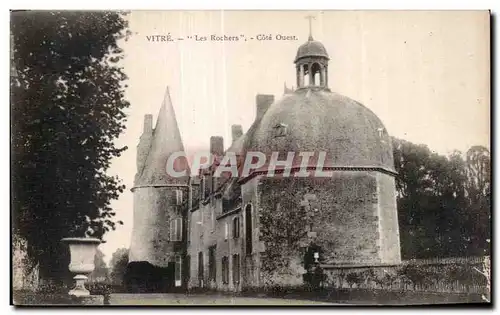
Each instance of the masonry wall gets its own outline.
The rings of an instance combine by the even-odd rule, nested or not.
[[[399,264],[401,261],[401,256],[399,232],[398,216],[396,199],[395,178],[389,174],[377,173],[378,202],[379,212],[379,220],[381,235],[381,253],[383,262],[389,264]]]
[[[190,262],[188,288],[196,288],[201,286],[198,276],[198,253],[203,252],[203,287],[224,291],[233,291],[277,285],[285,285],[294,286],[303,284],[305,250],[312,242],[322,248],[321,263],[335,265],[360,265],[373,266],[399,261],[399,236],[395,203],[394,179],[388,175],[367,171],[337,171],[332,178],[270,178],[260,175],[242,185],[242,207],[223,215],[221,198],[211,197],[201,204],[198,210],[189,213],[189,241],[187,245],[187,252]],[[209,281],[209,247],[216,245],[216,281]],[[247,218],[244,211],[251,207],[252,252],[247,253]],[[240,282],[235,285],[233,277],[233,254],[238,254],[240,259]],[[222,257],[229,257],[229,280],[227,284],[222,281]],[[240,228],[240,238],[233,239],[232,219],[239,216]],[[229,231],[226,240],[226,223]]]
[[[260,229],[260,239],[264,244],[265,249],[261,256],[261,278],[264,286],[281,284],[286,285],[298,284],[302,282],[304,252],[306,247],[313,243],[321,247],[322,251],[320,260],[322,263],[337,264],[376,265],[382,262],[381,238],[379,222],[379,207],[377,173],[365,171],[344,171],[335,173],[332,178],[261,178],[259,187],[260,201],[259,211]]]
[[[261,240],[261,224],[260,220],[261,210],[260,192],[261,190],[260,181],[263,176],[256,176],[241,186],[242,200],[242,220],[243,224],[242,229],[242,248],[243,252],[242,259],[242,288],[249,289],[256,287],[260,287],[263,285],[262,276],[260,272],[262,267],[261,262],[261,254],[265,249],[264,244]],[[248,222],[245,213],[246,209],[251,209],[251,250],[247,250],[247,226]]]
[[[213,198],[206,204],[201,204],[198,210],[188,213],[189,231],[188,229],[189,236],[187,246],[187,252],[190,263],[188,286],[190,289],[203,287],[221,291],[237,291],[241,290],[242,250],[243,239],[242,238],[242,220],[240,216],[241,210],[232,211],[226,215],[222,215],[222,203],[221,199]],[[216,276],[215,281],[209,279],[209,247],[216,245],[215,259],[216,267]],[[238,254],[240,258],[240,281],[236,283],[233,277],[233,268],[234,266],[233,255]],[[228,257],[229,264],[228,275],[229,277],[226,283],[223,282],[223,276],[222,261],[223,257]],[[240,234],[239,238],[234,238],[232,231],[232,224],[235,217],[240,217],[239,222]],[[201,251],[203,258],[203,283],[200,282],[198,271],[198,256]],[[228,224],[228,233],[226,239],[226,224]]]
[[[145,187],[143,188],[138,188],[134,190],[134,223],[129,255],[129,262],[148,262],[158,267],[167,267],[169,262],[174,262],[174,243],[169,241],[170,225],[170,220],[177,215],[175,212],[176,207],[172,189],[167,187],[161,188]]]
[[[424,259],[402,261],[400,264],[372,266],[330,266],[324,265],[323,269],[327,277],[323,285],[332,288],[362,288],[371,290],[378,289],[385,289],[391,291],[415,291],[438,292],[469,293],[485,293],[487,286],[486,279],[476,270],[484,270],[483,261],[490,258],[486,257],[459,257]]]

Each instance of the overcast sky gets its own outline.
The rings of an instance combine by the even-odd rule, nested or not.
[[[112,164],[110,173],[121,177],[128,188],[113,205],[117,212],[117,217],[126,224],[105,236],[107,243],[100,246],[108,262],[116,248],[129,246],[133,222],[133,197],[130,191],[136,170],[136,146],[142,131],[144,114],[153,114],[155,121],[168,84],[183,141],[188,153],[208,147],[209,137],[213,135],[224,136],[226,149],[230,143],[231,124],[241,124],[245,132],[255,118],[255,95],[259,93],[274,94],[278,99],[283,93],[283,84],[295,85],[295,69],[293,62],[298,46],[307,40],[309,29],[306,15],[313,15],[312,30],[314,38],[324,44],[331,58],[329,65],[329,85],[332,90],[363,103],[380,117],[391,135],[417,143],[424,143],[438,153],[447,154],[454,150],[466,151],[472,145],[490,146],[489,16],[487,11],[326,11],[322,12],[314,11],[134,11],[128,16],[133,37],[122,43],[126,56],[122,64],[129,78],[126,97],[131,103],[128,113],[127,129],[118,140],[118,145],[126,145],[130,148]],[[272,41],[250,40],[260,34],[297,36],[298,40]],[[210,41],[210,35],[239,36],[239,41],[224,42]],[[174,42],[148,41],[148,35],[169,35],[173,36]],[[196,41],[186,36],[207,36],[207,41]]]

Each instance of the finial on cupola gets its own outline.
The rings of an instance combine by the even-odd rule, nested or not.
[[[308,39],[309,41],[313,41],[314,40],[312,34],[312,20],[316,18],[315,17],[311,15],[307,16],[306,15],[306,19],[310,20],[309,21],[309,35]]]
[[[320,42],[313,39],[312,32],[312,20],[316,18],[310,15],[305,18],[309,20],[309,36],[308,41],[301,45],[298,49],[294,62],[296,66],[297,85],[297,89],[307,88],[311,88],[313,87],[317,89],[329,90],[328,85],[328,65],[329,57],[324,45]]]

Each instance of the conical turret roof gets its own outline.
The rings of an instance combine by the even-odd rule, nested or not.
[[[187,170],[187,175],[183,177],[174,177],[167,173],[167,162],[169,157],[173,154],[178,152],[185,153],[183,144],[177,122],[168,87],[167,87],[163,102],[159,112],[155,128],[153,132],[150,150],[147,157],[145,166],[142,173],[139,178],[138,185],[186,184],[188,182],[189,168],[186,161],[181,158],[177,158],[176,167],[176,171]]]

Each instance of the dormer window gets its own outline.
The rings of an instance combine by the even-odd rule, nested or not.
[[[273,129],[274,129],[274,137],[282,137],[286,136],[287,132],[288,125],[281,123],[279,123],[275,125]]]

